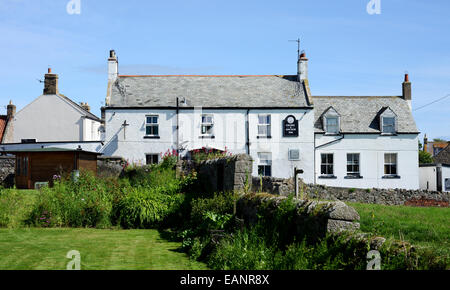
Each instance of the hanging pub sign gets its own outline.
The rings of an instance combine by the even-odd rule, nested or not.
[[[283,137],[298,137],[299,135],[298,131],[299,131],[298,121],[294,116],[290,115],[289,116],[288,115],[284,121],[283,119]]]

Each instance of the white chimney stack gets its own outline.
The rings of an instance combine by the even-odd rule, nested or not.
[[[117,79],[118,75],[118,60],[116,54],[114,50],[111,50],[110,52],[110,56],[108,60],[108,81],[114,82]]]
[[[300,54],[298,61],[298,78],[300,82],[308,79],[308,60],[304,51]]]

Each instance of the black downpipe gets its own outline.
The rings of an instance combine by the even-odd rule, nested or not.
[[[251,110],[247,109],[246,116],[246,146],[247,154],[250,155],[250,147],[249,130],[249,111]]]

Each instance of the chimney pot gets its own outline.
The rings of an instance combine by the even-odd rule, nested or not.
[[[409,74],[405,74],[405,82],[409,82]]]

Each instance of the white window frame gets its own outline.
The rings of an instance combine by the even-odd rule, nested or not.
[[[159,115],[146,115],[145,120],[145,130],[146,136],[153,137],[159,137],[159,132],[160,134],[159,127]],[[149,127],[156,127],[157,129],[158,134],[147,134],[147,128]],[[154,118],[155,116],[157,121],[156,123],[150,122],[149,124],[148,119],[149,118]]]
[[[321,153],[321,163],[320,170],[321,176],[334,176],[334,157],[334,153]],[[331,162],[330,164],[328,158],[326,158],[326,162],[324,164],[323,162],[323,155],[331,155],[333,160],[332,164]],[[329,167],[326,167],[331,165],[332,171],[331,173],[327,172],[328,171],[327,168]],[[326,173],[323,173],[322,170],[322,166],[325,166],[326,170],[325,169]]]
[[[360,177],[361,175],[361,157],[360,153],[347,153],[347,169],[346,167],[347,176],[356,177]],[[356,163],[354,158],[352,158],[349,162],[349,156],[356,156],[354,155],[358,156],[358,160]],[[354,171],[354,166],[358,166],[358,171]],[[352,171],[350,171],[348,170],[348,166],[350,166],[352,167]]]
[[[206,136],[210,137],[214,136],[214,115],[212,114],[202,114],[201,117],[200,135],[202,136]],[[211,132],[209,133],[203,133],[203,128],[207,126],[210,126],[211,128]],[[211,121],[209,122],[204,122],[204,118],[211,118]]]
[[[271,115],[269,114],[258,114],[257,137],[266,138],[271,137]],[[260,134],[260,128],[264,128],[265,127],[266,134]],[[264,118],[264,123],[261,122],[261,118]]]
[[[385,153],[384,156],[384,164],[383,168],[384,176],[398,176],[398,153]],[[387,167],[385,166],[392,166],[395,165],[395,173],[392,173],[392,168],[390,169],[391,173],[387,173]],[[389,162],[386,162],[386,158],[388,155],[391,156],[395,156],[395,162],[392,162],[392,158],[389,159]]]
[[[258,159],[259,163],[258,164],[258,175],[260,175],[261,167],[263,170],[263,176],[271,176],[273,175],[272,168],[272,153],[268,152],[261,152],[259,153],[258,154]],[[266,168],[269,168],[270,172],[270,175],[266,175]]]
[[[329,134],[339,134],[340,130],[339,121],[339,116],[327,116],[325,121],[326,127],[326,133]],[[334,131],[330,131],[330,129],[328,123],[329,120],[331,120],[334,119],[336,120],[336,126],[335,124],[336,130]]]

